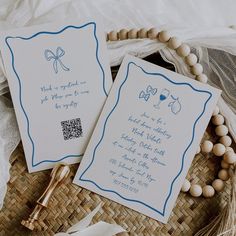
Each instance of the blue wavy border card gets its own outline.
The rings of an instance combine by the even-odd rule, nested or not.
[[[211,116],[221,91],[176,73],[131,56],[126,56],[122,64],[89,143],[75,178],[74,183],[162,222],[166,223],[179,193],[183,182]]]
[[[23,144],[29,172],[37,171],[50,168],[57,162],[61,161],[69,163],[75,163],[80,161],[88,142],[112,84],[112,81],[108,58],[104,32],[97,21],[91,20],[78,21],[80,22],[51,24],[19,29],[3,32],[1,40],[1,52],[3,60],[4,69],[7,77]]]

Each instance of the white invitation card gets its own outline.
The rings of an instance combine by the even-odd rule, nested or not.
[[[210,119],[214,108],[220,95],[220,90],[160,67],[131,56],[126,56],[120,68],[110,93],[84,155],[75,178],[74,183],[162,222],[166,223],[168,219],[199,144]]]
[[[96,20],[85,20],[78,22],[43,25],[12,30],[1,33],[1,52],[4,69],[7,77],[19,127],[29,171],[32,172],[50,168],[57,162],[61,161],[69,163],[76,163],[81,159],[112,84],[111,74],[109,65],[104,31]]]

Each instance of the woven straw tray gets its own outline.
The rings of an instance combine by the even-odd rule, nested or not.
[[[93,218],[93,223],[103,220],[109,223],[117,223],[127,230],[127,233],[120,234],[119,236],[131,235],[148,236],[190,236],[207,224],[211,218],[220,211],[226,202],[229,195],[229,183],[224,192],[215,195],[213,199],[198,198],[194,198],[186,194],[180,193],[168,223],[165,225],[137,212],[77,186],[71,183],[78,167],[78,164],[71,166],[71,175],[67,180],[55,193],[50,201],[49,208],[44,210],[41,216],[41,220],[37,223],[36,230],[32,232],[23,227],[20,223],[22,219],[26,219],[32,211],[35,205],[35,202],[43,192],[50,179],[50,170],[29,174],[26,165],[22,145],[20,144],[10,158],[11,167],[10,171],[11,177],[8,185],[8,189],[3,208],[0,212],[0,236],[21,236],[28,235],[47,236],[52,235],[56,232],[64,231],[84,217],[94,209],[98,204],[102,202],[102,210]],[[220,158],[205,157],[200,154],[195,157],[192,165],[189,171],[188,178],[192,181],[200,184],[211,183],[220,167]],[[156,53],[144,59],[173,70],[173,67],[167,64],[161,59],[160,55]],[[214,139],[210,126],[204,135]],[[114,78],[118,68],[111,69]]]

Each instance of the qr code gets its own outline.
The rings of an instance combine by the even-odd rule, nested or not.
[[[64,140],[67,140],[81,137],[83,134],[82,126],[81,124],[81,120],[80,118],[76,118],[76,119],[67,120],[65,121],[61,121],[62,131],[63,132]]]

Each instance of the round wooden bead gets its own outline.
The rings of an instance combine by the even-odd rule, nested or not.
[[[201,74],[196,76],[196,80],[197,80],[202,83],[207,83],[208,79],[208,78],[205,74]]]
[[[224,183],[221,179],[215,179],[212,183],[212,185],[215,190],[215,191],[220,192],[224,189],[225,184]]]
[[[231,166],[223,160],[221,162],[221,166],[223,169],[227,169]]]
[[[223,124],[224,122],[224,117],[220,114],[218,114],[212,117],[212,122],[213,124],[218,126]]]
[[[129,30],[128,34],[128,38],[131,39],[137,39],[138,35],[138,30],[134,28],[130,30]]]
[[[192,66],[196,64],[198,59],[196,55],[192,53],[190,53],[185,59],[185,60],[187,64],[187,65]]]
[[[196,80],[202,83],[206,84],[208,79],[206,75],[205,74],[201,74],[196,76]]]
[[[236,161],[236,154],[232,151],[227,151],[224,155],[223,160],[228,164],[234,164]]]
[[[219,136],[224,136],[228,134],[228,127],[224,125],[220,125],[215,128],[215,133]]]
[[[226,152],[230,151],[234,152],[233,148],[231,147],[226,147]]]
[[[226,136],[222,136],[219,141],[220,141],[220,144],[221,142],[224,146],[228,147],[232,144],[232,140],[227,134]]]
[[[190,182],[186,179],[185,179],[181,189],[182,192],[188,192],[191,186]]]
[[[128,39],[128,30],[126,29],[121,29],[119,32],[119,38],[120,40],[124,40]]]
[[[219,179],[224,180],[222,181],[227,181],[229,178],[229,174],[227,170],[225,169],[221,169],[218,174]]]
[[[146,38],[148,37],[148,30],[145,28],[141,28],[138,32],[138,38],[143,38],[141,39]]]
[[[218,106],[216,106],[214,110],[212,115],[214,116],[218,114],[220,111]]]
[[[176,49],[181,45],[181,41],[176,37],[171,37],[169,41],[168,42],[168,47],[175,50]]]
[[[207,140],[206,140],[202,143],[201,148],[201,150],[205,153],[210,153],[212,151],[213,147],[213,143],[211,141]]]
[[[151,28],[148,32],[148,38],[151,39],[157,39],[159,31],[158,33],[158,30],[155,28]]]
[[[202,192],[202,189],[200,185],[195,184],[191,186],[190,189],[190,193],[193,197],[197,197],[201,196]]]
[[[218,143],[213,146],[213,151],[214,155],[219,156],[221,156],[225,153],[226,149],[224,145],[220,143]]]
[[[214,188],[210,185],[207,185],[203,187],[202,192],[204,197],[209,198],[213,197],[215,193],[215,192]]]
[[[185,57],[189,55],[190,53],[190,47],[186,44],[184,43],[180,45],[177,49],[177,54],[182,57]]]
[[[193,74],[198,76],[202,74],[203,70],[203,68],[201,64],[199,63],[197,63],[191,67],[191,70],[192,74]]]
[[[108,37],[110,41],[117,41],[118,39],[118,35],[117,31],[111,31],[110,33],[109,31],[109,36]]]
[[[168,31],[161,31],[159,34],[159,41],[163,43],[165,43],[169,41],[170,37],[170,35]]]

